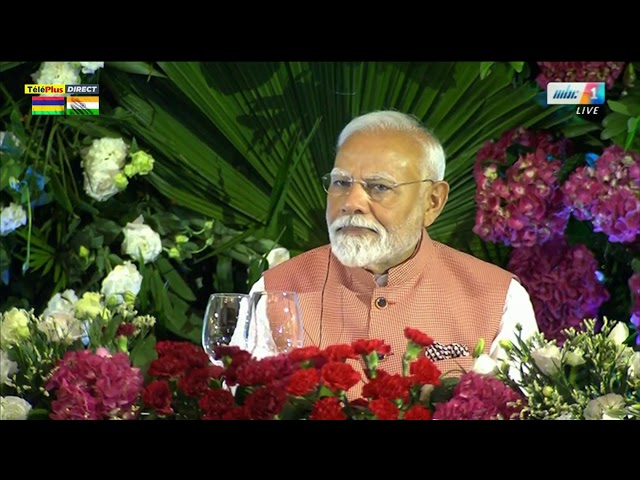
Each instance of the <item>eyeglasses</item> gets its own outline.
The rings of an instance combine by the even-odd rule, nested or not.
[[[435,182],[430,179],[426,179],[408,182],[397,183],[382,179],[370,180],[355,180],[350,176],[339,174],[333,174],[329,173],[322,177],[323,187],[325,191],[331,195],[342,196],[349,194],[354,184],[357,183],[361,184],[366,192],[372,200],[377,201],[387,200],[395,195],[397,187],[413,184],[427,182]]]

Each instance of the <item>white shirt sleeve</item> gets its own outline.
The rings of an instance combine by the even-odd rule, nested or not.
[[[522,285],[516,280],[512,278],[507,294],[504,307],[502,319],[499,327],[499,331],[490,348],[490,356],[496,360],[502,360],[507,358],[506,353],[499,345],[500,341],[506,339],[516,344],[517,334],[516,326],[519,322],[522,327],[521,337],[524,339],[539,331],[533,307],[528,293]]]

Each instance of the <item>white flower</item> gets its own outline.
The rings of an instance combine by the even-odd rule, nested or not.
[[[31,75],[33,80],[36,84],[52,84],[56,85],[79,84],[81,83],[79,66],[75,66],[70,62],[43,62],[38,71]],[[43,95],[58,95],[53,93],[51,94],[40,94]]]
[[[115,178],[121,171],[125,163],[128,152],[128,147],[122,138],[109,138],[105,137],[100,139],[95,139],[90,147],[83,152],[83,159],[82,163],[84,179],[84,188],[87,195],[99,201],[105,201],[120,191],[116,183]]]
[[[552,376],[558,371],[561,364],[561,353],[559,348],[554,343],[548,343],[542,348],[531,352],[531,355],[536,365],[545,375]]]
[[[581,348],[577,348],[573,351],[567,352],[566,357],[566,363],[572,366],[578,366],[586,363],[586,361],[583,357],[584,353]]]
[[[61,293],[55,294],[49,301],[46,308],[41,316],[44,318],[57,313],[62,314],[69,314],[73,317],[74,307],[78,299],[74,290],[68,289]]]
[[[129,261],[125,261],[123,265],[119,265],[114,268],[102,282],[102,292],[107,300],[112,294],[116,297],[119,303],[123,302],[125,292],[130,291],[134,296],[138,294],[140,290],[143,276],[138,271],[135,265]]]
[[[632,356],[630,360],[630,366],[628,372],[629,377],[632,378],[640,379],[640,352],[635,352]]]
[[[613,329],[612,329],[607,338],[617,345],[622,345],[629,336],[629,329],[624,322],[618,322]]]
[[[0,349],[0,384],[7,385],[12,385],[11,376],[18,371],[18,365],[15,361],[10,360],[8,355],[5,351]]]
[[[486,375],[492,375],[498,370],[498,366],[496,361],[492,357],[488,355],[483,353],[476,358],[473,363],[472,367],[472,371],[479,374]]]
[[[144,219],[141,214],[135,221],[127,223],[123,230],[125,238],[122,245],[122,252],[139,261],[143,260],[146,263],[155,261],[162,250],[162,245],[160,235],[147,225],[144,224]]]
[[[21,226],[25,225],[27,221],[27,217],[25,209],[20,205],[12,202],[8,207],[3,208],[0,214],[0,235],[5,236],[12,232]]]
[[[269,268],[272,268],[281,263],[290,259],[290,252],[286,248],[282,247],[272,249],[268,254],[267,257]]]
[[[25,339],[30,337],[28,312],[14,307],[0,316],[0,342],[2,346],[6,346],[16,344]]]
[[[53,313],[39,322],[37,328],[45,334],[49,342],[54,343],[62,343],[68,346],[75,341],[86,336],[87,332],[84,323],[80,321],[71,315],[64,313]]]
[[[567,412],[568,413],[564,413],[555,418],[555,420],[576,420],[576,418],[574,418],[572,414]]]
[[[26,420],[30,411],[31,411],[32,407],[27,401],[19,397],[13,396],[8,396],[4,397],[0,397],[0,420]]]
[[[82,68],[82,73],[85,74],[92,74],[99,69],[104,67],[104,62],[77,62]]]
[[[607,394],[592,400],[588,403],[583,413],[584,418],[587,420],[622,420],[626,414],[625,411],[625,402],[623,396],[616,394]]]

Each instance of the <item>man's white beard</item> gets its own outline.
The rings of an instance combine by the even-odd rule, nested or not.
[[[404,225],[400,225],[393,231],[388,231],[380,224],[374,220],[369,220],[359,215],[337,217],[329,227],[329,235],[332,251],[341,263],[348,267],[356,267],[365,268],[388,263],[396,257],[416,246],[422,235],[422,230],[419,219],[415,215],[408,219]],[[359,227],[372,229],[377,234],[353,235],[346,235],[338,230],[344,227]]]

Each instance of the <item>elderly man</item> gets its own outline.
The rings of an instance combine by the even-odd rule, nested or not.
[[[331,344],[348,343],[361,338],[379,338],[392,346],[392,354],[381,360],[380,367],[390,373],[401,373],[402,355],[406,346],[404,327],[418,329],[432,337],[437,343],[426,351],[442,372],[460,368],[470,369],[472,359],[469,353],[481,337],[485,340],[485,351],[495,358],[500,356],[500,339],[515,339],[515,323],[522,324],[525,337],[538,329],[528,294],[512,274],[496,266],[432,240],[426,230],[439,216],[448,198],[449,186],[444,180],[445,158],[443,148],[435,137],[412,117],[395,111],[376,111],[353,119],[339,135],[334,169],[322,178],[328,197],[326,214],[330,244],[308,251],[266,271],[250,291],[292,291],[298,294],[302,314],[305,346],[314,345],[323,348]]]

